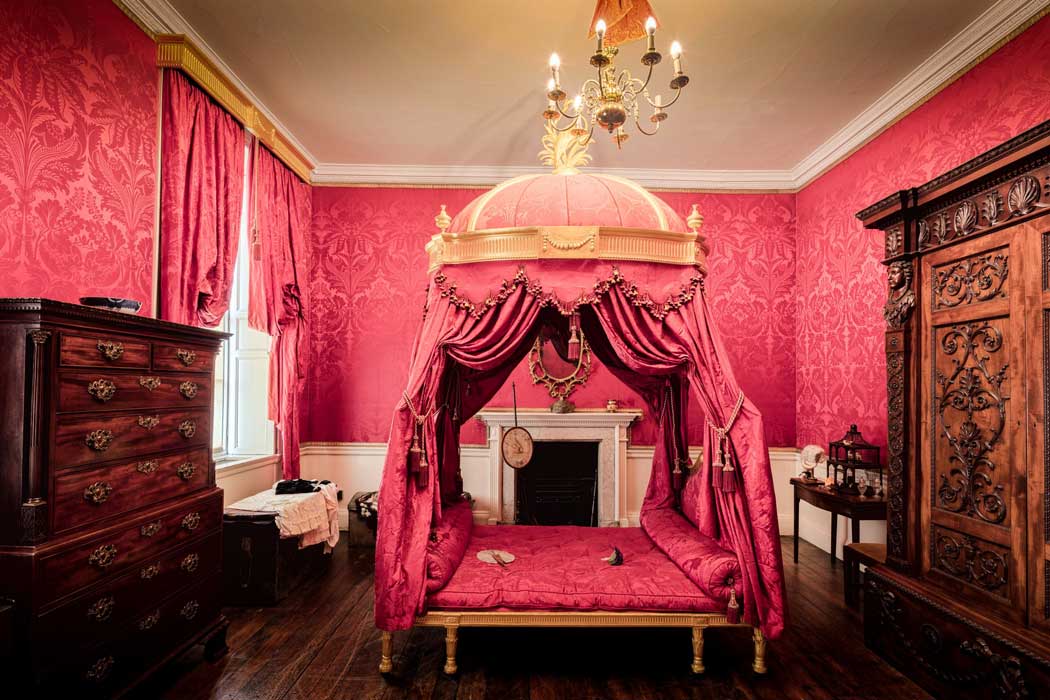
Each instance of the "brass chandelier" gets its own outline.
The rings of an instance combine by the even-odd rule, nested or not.
[[[682,70],[681,47],[677,41],[672,42],[670,52],[673,62],[673,75],[669,85],[675,96],[667,103],[659,93],[651,100],[648,89],[655,66],[661,62],[662,55],[655,47],[656,19],[650,16],[645,23],[647,48],[640,61],[648,69],[645,80],[633,77],[627,69],[617,71],[614,61],[619,51],[618,46],[605,43],[606,25],[600,18],[595,25],[597,47],[589,62],[597,70],[597,78],[587,79],[569,107],[566,103],[567,95],[561,86],[560,73],[561,62],[557,52],[550,56],[551,77],[547,86],[548,107],[542,114],[556,131],[570,132],[585,142],[590,140],[595,124],[608,131],[619,149],[629,136],[624,127],[629,118],[633,120],[638,131],[648,136],[656,134],[661,123],[668,118],[667,108],[676,103],[689,80]],[[639,115],[643,99],[653,110],[648,120],[654,125],[650,131],[643,127]]]

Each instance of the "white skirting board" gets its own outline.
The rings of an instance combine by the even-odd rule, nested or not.
[[[345,493],[344,506],[340,512],[340,527],[346,528],[348,515],[345,505],[355,492],[378,490],[386,453],[386,445],[382,443],[304,443],[301,448],[302,477],[309,479],[329,479],[335,482]],[[461,448],[462,471],[465,489],[475,497],[474,522],[485,523],[493,506],[487,500],[490,489],[488,482],[490,450],[485,445],[466,445]],[[791,535],[793,531],[792,490],[789,479],[800,472],[800,453],[796,448],[771,448],[770,454],[777,505],[779,526],[782,535]],[[653,448],[649,446],[633,446],[628,448],[628,461],[626,482],[629,524],[638,525],[638,514],[650,472]],[[802,503],[800,513],[800,537],[829,552],[830,514]],[[885,525],[880,522],[863,522],[861,532],[863,541],[885,542]],[[841,548],[849,535],[848,521],[840,517],[836,552],[841,557]]]

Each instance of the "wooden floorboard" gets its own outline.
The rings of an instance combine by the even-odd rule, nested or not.
[[[327,572],[297,588],[281,605],[270,608],[228,608],[230,654],[216,663],[207,662],[198,648],[175,661],[134,694],[133,699],[194,700],[397,700],[405,697],[422,700],[596,700],[600,699],[721,700],[929,700],[929,696],[863,647],[860,613],[845,608],[842,598],[842,565],[832,569],[826,553],[803,541],[798,565],[785,561],[790,623],[782,638],[768,645],[769,674],[762,678],[751,673],[751,640],[744,630],[714,629],[706,632],[705,676],[690,674],[690,631],[681,629],[460,629],[459,674],[451,678],[444,675],[444,631],[425,627],[394,635],[394,672],[383,678],[378,672],[381,639],[373,624],[373,553],[369,549],[338,547]]]

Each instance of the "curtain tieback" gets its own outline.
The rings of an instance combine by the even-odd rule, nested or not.
[[[421,489],[426,488],[428,481],[428,464],[425,447],[425,439],[426,419],[430,416],[430,411],[423,414],[417,412],[406,390],[402,395],[404,403],[412,415],[415,422],[409,454],[409,472],[416,475],[417,486]]]
[[[744,393],[740,391],[734,407],[724,427],[715,426],[711,427],[713,441],[712,483],[714,488],[720,489],[724,492],[730,492],[735,491],[736,486],[734,474],[735,470],[729,448],[729,439],[728,434],[740,413],[744,400]]]

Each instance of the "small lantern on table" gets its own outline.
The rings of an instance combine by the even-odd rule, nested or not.
[[[854,423],[841,439],[830,443],[828,453],[828,464],[833,472],[836,490],[840,493],[852,495],[862,495],[867,497],[880,496],[884,493],[880,447],[866,442]],[[858,485],[857,471],[865,473],[865,487],[863,495]],[[877,474],[877,491],[873,478]]]

